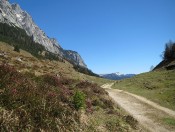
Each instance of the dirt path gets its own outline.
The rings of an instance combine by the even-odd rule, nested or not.
[[[175,111],[162,107],[155,103],[150,101],[145,98],[132,94],[124,91],[115,89],[111,89],[111,86],[114,84],[110,83],[112,84],[105,84],[101,87],[104,88],[105,88],[107,92],[108,92],[110,97],[112,97],[115,102],[126,111],[130,114],[136,119],[137,119],[140,125],[144,127],[147,131],[154,132],[175,132],[175,127],[169,126],[163,122],[163,119],[168,118],[175,118]]]

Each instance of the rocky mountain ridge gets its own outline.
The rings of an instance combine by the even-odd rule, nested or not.
[[[18,27],[25,30],[28,35],[32,37],[35,42],[40,44],[44,46],[45,47],[47,51],[51,52],[67,59],[73,62],[78,65],[83,67],[87,67],[80,55],[76,52],[69,50],[68,51],[63,49],[59,44],[57,40],[53,38],[49,38],[45,33],[44,31],[43,31],[37,26],[32,18],[26,11],[22,10],[18,4],[11,4],[6,0],[1,0],[0,3],[0,22],[2,23],[6,23],[11,26]]]

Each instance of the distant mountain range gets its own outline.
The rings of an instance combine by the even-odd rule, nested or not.
[[[102,77],[108,79],[115,80],[119,80],[127,78],[130,78],[136,75],[137,74],[122,74],[118,72],[114,73],[106,74],[98,74]]]
[[[32,18],[26,11],[22,10],[18,4],[11,4],[7,1],[9,0],[0,0],[0,23],[5,23],[11,26],[12,27],[17,27],[24,30],[27,34],[27,35],[32,37],[34,42],[35,42],[44,46],[46,50],[56,55],[58,55],[63,58],[65,58],[68,60],[69,60],[75,64],[82,67],[87,68],[87,67],[80,55],[77,52],[69,50],[65,50],[61,47],[56,39],[48,37],[46,33],[37,26]]]

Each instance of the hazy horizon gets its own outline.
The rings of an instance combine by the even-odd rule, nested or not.
[[[175,1],[173,0],[131,0],[133,1],[127,0],[88,0],[84,1],[78,0],[73,1],[69,0],[53,0],[50,2],[45,0],[41,1],[36,1],[32,0],[28,1],[20,0],[10,0],[10,3],[18,3],[22,9],[27,11],[32,17],[37,25],[50,37],[55,37],[63,48],[77,51],[84,60],[88,67],[90,69],[94,72],[99,74],[120,72],[121,73],[128,74],[132,73],[136,74],[149,71],[151,66],[156,66],[161,60],[160,56],[164,49],[164,44],[170,40],[175,41],[175,7],[174,9]]]

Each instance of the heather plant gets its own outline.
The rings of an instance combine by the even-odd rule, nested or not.
[[[60,79],[56,76],[55,76],[48,74],[43,76],[43,80],[44,82],[50,84],[48,85],[58,86],[63,85],[61,83],[61,79]]]
[[[98,107],[99,107],[103,109],[109,109],[107,108],[113,109],[113,105],[114,105],[112,101],[109,99],[105,99],[105,97],[109,94],[106,91],[97,85],[95,84],[93,84],[87,81],[82,81],[78,83],[77,82],[76,87],[79,88],[86,96],[87,98],[88,96],[88,100],[86,100],[86,110],[88,111],[90,111],[88,110],[93,111],[92,107],[90,108],[87,106],[93,105],[91,106]]]
[[[19,72],[13,67],[3,63],[0,67],[0,127],[0,131],[83,131],[86,125],[82,125],[80,120],[81,114],[80,109],[84,109],[86,114],[90,116],[94,114],[96,107],[100,107],[103,110],[113,109],[111,100],[105,97],[108,95],[105,91],[95,84],[85,81],[80,82],[77,80],[72,80],[59,77],[49,74],[44,75],[40,76],[35,76],[35,74],[29,73],[23,74]]]
[[[89,97],[93,97],[95,94],[95,96],[102,95],[107,95],[107,92],[96,84],[91,83],[87,81],[83,81],[79,82],[77,85],[76,83],[76,87],[80,89]]]
[[[37,80],[37,82],[29,79],[25,76],[18,72],[12,67],[8,65],[0,65],[0,84],[4,85],[0,88],[4,90],[0,95],[0,109],[3,108],[3,111],[0,111],[0,113],[4,113],[6,114],[0,116],[0,127],[1,125],[0,131],[41,131],[41,130],[45,131],[49,131],[53,130],[56,131],[60,131],[74,130],[74,125],[77,130],[78,120],[79,120],[77,112],[69,106],[69,104],[65,105],[66,102],[62,103],[60,97],[64,94],[68,100],[70,94],[68,88],[64,87],[56,87],[47,83],[43,82],[42,78]],[[7,115],[6,113],[11,113],[10,116],[6,117]],[[41,82],[45,89],[41,88]],[[29,78],[34,78],[31,74]]]

